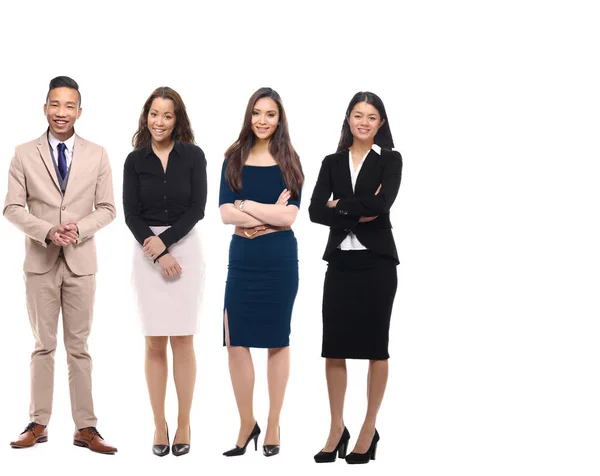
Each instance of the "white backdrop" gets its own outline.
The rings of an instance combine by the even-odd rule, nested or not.
[[[358,90],[372,90],[384,99],[397,147],[404,157],[403,183],[391,214],[401,261],[391,332],[389,385],[377,425],[381,435],[377,460],[361,470],[371,474],[442,475],[598,474],[600,435],[599,337],[600,229],[598,224],[599,120],[598,18],[591,2],[514,1],[494,2],[384,2],[378,1],[264,2],[64,2],[15,2],[3,7],[0,43],[2,110],[0,117],[0,197],[6,196],[6,176],[15,145],[37,138],[47,128],[42,108],[50,78],[68,74],[81,84],[83,113],[75,128],[80,135],[107,148],[113,169],[118,218],[96,236],[99,255],[95,317],[90,344],[94,365],[94,394],[100,432],[120,449],[115,457],[100,456],[73,446],[65,352],[61,345],[56,354],[55,402],[48,443],[29,450],[13,450],[7,445],[28,423],[29,359],[34,345],[26,312],[22,274],[23,236],[5,220],[0,220],[3,253],[1,281],[2,341],[0,348],[0,473],[13,474],[35,467],[48,474],[101,474],[122,470],[152,475],[168,472],[268,474],[307,470],[319,474],[346,474],[347,464],[315,465],[311,457],[325,444],[329,423],[324,364],[320,356],[322,283],[326,265],[321,259],[328,229],[309,222],[307,208],[322,157],[335,151],[347,102]],[[230,228],[221,224],[218,209],[218,180],[224,150],[237,138],[247,100],[256,89],[267,84],[280,92],[288,115],[292,140],[300,155],[306,176],[301,212],[295,226],[300,255],[300,287],[292,322],[292,370],[281,422],[281,455],[267,459],[259,452],[227,460],[220,454],[234,444],[239,425],[221,337],[221,316]],[[198,225],[207,257],[208,279],[200,332],[196,338],[198,377],[192,419],[192,452],[184,458],[151,456],[153,424],[143,371],[143,344],[130,285],[133,239],[124,222],[121,202],[122,169],[144,100],[161,84],[175,88],[185,100],[197,140],[208,158],[209,190],[206,218]],[[366,409],[366,362],[350,362],[346,418],[354,442]],[[266,351],[253,351],[256,369],[255,409],[260,425],[267,425]],[[174,433],[177,403],[172,383],[168,393],[168,419]]]

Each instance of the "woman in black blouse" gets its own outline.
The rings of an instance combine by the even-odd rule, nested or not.
[[[169,438],[165,415],[165,399],[168,373],[167,362],[167,344],[170,340],[173,353],[173,371],[179,404],[178,428],[173,441],[172,452],[177,456],[188,453],[190,448],[190,414],[196,375],[196,367],[193,341],[204,284],[204,263],[200,241],[194,227],[204,216],[207,193],[206,162],[203,151],[194,144],[194,137],[183,101],[177,92],[167,87],[162,87],[155,90],[145,103],[139,121],[139,127],[133,138],[134,151],[127,157],[124,168],[123,199],[126,223],[139,244],[135,252],[133,276],[146,344],[146,377],[155,423],[153,453],[161,457],[169,453]]]
[[[330,401],[331,423],[329,437],[325,446],[315,457],[316,462],[333,462],[337,454],[349,463],[368,463],[375,455],[379,434],[374,426],[388,378],[388,348],[390,319],[397,286],[396,267],[399,263],[390,220],[390,210],[398,194],[401,179],[402,159],[399,152],[392,150],[394,145],[385,108],[380,98],[371,92],[359,92],[352,98],[346,112],[337,152],[324,158],[308,211],[312,221],[330,227],[329,238],[323,258],[328,261],[323,298],[323,332],[322,355],[326,360],[326,375]],[[367,382],[368,405],[365,419],[352,453],[345,456],[350,435],[344,425],[343,412],[347,378],[346,363],[348,359],[369,359]]]

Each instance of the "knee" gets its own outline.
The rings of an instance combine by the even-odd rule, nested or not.
[[[194,344],[193,336],[173,336],[169,338],[173,352],[183,352],[188,351],[193,349],[193,342]]]
[[[168,337],[158,336],[154,336],[150,337],[146,337],[146,353],[151,356],[161,356],[166,355],[167,341],[168,343]]]
[[[339,359],[327,358],[326,361],[326,366],[329,368],[346,368],[346,360],[344,359]]]

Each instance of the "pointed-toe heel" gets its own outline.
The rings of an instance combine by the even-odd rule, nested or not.
[[[152,447],[152,451],[154,455],[161,457],[168,455],[170,451],[169,441],[168,424],[167,427],[167,443],[166,445],[160,444],[154,444]]]
[[[335,462],[337,456],[342,459],[346,457],[349,439],[350,439],[350,434],[346,427],[344,427],[344,430],[340,439],[338,443],[332,452],[328,452],[322,451],[318,453],[314,456],[315,462],[320,463],[324,463]]]
[[[265,457],[269,457],[277,455],[280,451],[280,444],[276,444],[278,445],[263,445],[263,454]],[[281,437],[280,432],[280,428],[278,428],[279,438],[280,439]]]
[[[256,422],[255,425],[246,442],[244,446],[242,447],[236,445],[234,448],[223,453],[223,455],[228,457],[235,456],[239,456],[245,454],[246,448],[250,442],[250,441],[254,440],[255,451],[257,451],[257,447],[258,445],[257,441],[259,436],[261,432],[260,428]]]
[[[375,460],[377,447],[378,442],[380,438],[376,429],[375,433],[370,446],[366,453],[355,453],[353,452],[347,455],[345,459],[348,464],[365,464],[372,460]]]
[[[189,436],[188,441],[190,441],[190,443],[183,443],[173,444],[171,450],[174,456],[181,456],[189,453],[190,451],[191,437],[191,426],[189,429]]]

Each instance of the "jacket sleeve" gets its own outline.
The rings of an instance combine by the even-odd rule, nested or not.
[[[338,207],[334,208],[327,207],[327,203],[332,195],[331,166],[331,159],[325,158],[322,163],[317,182],[314,188],[309,209],[309,214],[311,221],[334,228],[353,230],[357,227],[360,216],[352,214]]]
[[[31,214],[26,208],[27,191],[26,178],[18,148],[17,147],[9,169],[9,176],[7,193],[4,205],[3,213],[6,218],[21,231],[44,247],[47,247],[46,239],[48,232],[53,228],[52,224]]]
[[[116,215],[116,210],[114,200],[112,177],[111,168],[106,151],[102,149],[101,161],[99,170],[99,174],[96,183],[94,206],[95,210],[80,220],[77,224],[79,232],[78,244],[90,238],[98,231],[114,220]]]

